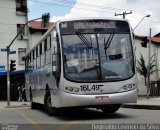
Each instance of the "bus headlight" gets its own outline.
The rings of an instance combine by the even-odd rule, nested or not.
[[[134,89],[135,87],[136,89],[136,84],[134,83],[130,83],[132,84],[127,84],[121,87],[120,91],[119,92],[129,91]]]
[[[75,92],[77,93],[78,91],[79,93],[79,88],[68,86],[69,87],[65,87],[65,91],[69,92],[73,92],[71,93]]]

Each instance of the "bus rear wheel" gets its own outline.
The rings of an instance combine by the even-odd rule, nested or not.
[[[32,90],[30,88],[30,99],[31,105],[31,109],[36,109],[37,107],[36,103],[33,102]]]
[[[117,111],[118,111],[121,106],[121,104],[110,104],[108,105],[107,105],[101,108],[102,111],[107,114],[111,114],[116,112]]]
[[[50,92],[51,91],[47,90],[44,97],[44,106],[45,110],[50,116],[54,116],[58,115],[58,108],[52,107],[51,101],[51,97]]]

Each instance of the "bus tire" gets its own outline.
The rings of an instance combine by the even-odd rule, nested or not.
[[[48,90],[47,89],[44,97],[44,107],[46,112],[51,116],[56,116],[58,113],[58,108],[52,107],[51,100],[50,91]]]
[[[36,103],[33,102],[33,100],[32,91],[30,87],[30,99],[31,105],[31,109],[36,109],[37,107]]]
[[[111,114],[116,112],[117,111],[118,111],[121,106],[120,104],[110,104],[108,105],[107,105],[101,108],[102,111],[107,114]]]

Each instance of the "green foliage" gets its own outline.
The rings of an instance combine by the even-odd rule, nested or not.
[[[148,72],[146,64],[145,66],[145,61],[142,55],[142,53],[139,61],[137,61],[137,65],[136,69],[137,67],[137,72],[144,77],[145,82],[145,86],[147,84],[146,81],[146,80],[148,76]],[[150,74],[155,73],[153,72],[157,71],[152,69],[156,66],[155,64],[155,60],[153,60],[150,64]],[[152,57],[153,57],[153,56],[152,55]]]

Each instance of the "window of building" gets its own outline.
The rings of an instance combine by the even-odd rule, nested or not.
[[[25,61],[23,57],[25,56],[26,52],[26,48],[18,48],[18,54],[19,64],[25,64]]]
[[[27,33],[26,33],[26,29],[25,28],[23,30],[22,29],[25,26],[25,24],[17,24],[17,35],[21,31],[21,33],[18,35],[18,39],[26,39],[26,35]],[[21,30],[22,30],[22,31]]]
[[[27,13],[27,9],[28,11],[27,6],[27,0],[16,0],[16,11],[18,15],[26,15]]]

